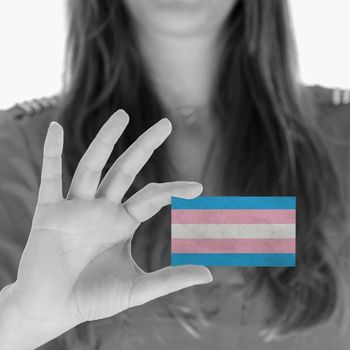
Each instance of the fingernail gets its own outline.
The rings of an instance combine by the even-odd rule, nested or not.
[[[162,118],[157,124],[160,126],[168,129],[169,128],[171,132],[172,129],[172,125],[169,119],[167,118]]]
[[[202,282],[204,283],[208,283],[213,281],[213,277],[209,269],[208,268],[203,266],[202,269],[205,270],[206,275],[206,279]]]
[[[50,135],[52,135],[56,137],[63,135],[63,129],[61,125],[57,122],[55,121],[51,121],[49,125],[48,132],[50,132]]]
[[[213,281],[213,277],[211,273],[210,272],[207,280],[208,283]]]
[[[129,116],[124,110],[120,109],[114,113],[113,116],[115,117],[119,120],[121,120],[127,122],[129,121]]]
[[[213,278],[210,274],[210,277],[207,277],[209,278],[202,283],[211,283],[213,280]]]
[[[59,123],[55,121],[51,121],[50,123],[50,127],[52,127],[59,128],[60,126],[60,124]]]

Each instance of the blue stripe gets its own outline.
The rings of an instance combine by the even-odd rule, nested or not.
[[[220,254],[212,253],[205,253],[201,254],[191,253],[171,253],[171,262],[172,266],[189,264],[194,265],[219,266],[295,266],[295,253],[274,253],[270,254],[256,253],[247,254],[243,253],[237,253],[233,254],[225,253]]]
[[[172,202],[171,200],[172,209],[296,209],[296,197],[280,196],[276,197],[270,196],[253,197],[247,196],[243,197],[235,196],[202,196],[191,199],[186,199],[172,196]]]

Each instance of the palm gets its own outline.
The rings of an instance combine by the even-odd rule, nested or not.
[[[115,314],[132,306],[135,281],[139,276],[140,272],[137,269],[130,255],[128,244],[117,244],[98,255],[92,262],[87,265],[78,278],[74,287],[74,294],[76,305],[85,320],[92,320],[110,316]]]
[[[24,280],[28,269],[25,267],[35,265],[39,268],[31,271],[30,278],[38,281],[55,277],[49,291],[45,290],[45,294],[54,295],[59,313],[63,308],[70,314],[85,320],[91,320],[109,316],[128,307],[130,291],[134,279],[143,272],[133,261],[130,250],[131,237],[138,225],[122,206],[103,199],[92,201],[74,199],[70,201],[65,200],[55,205],[38,207],[33,222],[32,232],[25,251],[22,257],[20,269],[20,276]],[[26,254],[29,248],[34,254]],[[109,304],[113,293],[113,305]],[[115,295],[115,290],[120,291],[120,295]],[[41,292],[37,290],[35,295],[39,296]],[[45,295],[41,295],[41,299],[45,299]],[[45,264],[45,269],[40,268]],[[35,262],[31,261],[35,256]]]

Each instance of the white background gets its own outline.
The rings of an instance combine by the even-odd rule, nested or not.
[[[62,79],[65,35],[64,0],[0,0],[0,109],[6,108],[17,102],[28,99],[51,95],[60,91]],[[350,87],[350,0],[290,0],[297,43],[299,49],[301,78],[307,84],[319,84],[331,87]]]

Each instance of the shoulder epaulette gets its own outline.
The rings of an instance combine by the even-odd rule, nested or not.
[[[339,106],[343,106],[350,105],[350,89],[334,88],[328,88],[318,85],[316,85],[312,87],[312,88],[317,100],[320,104],[326,105]]]
[[[332,89],[332,104],[335,105],[349,105],[350,103],[350,89],[343,89],[336,88]]]
[[[49,97],[46,97],[38,99],[34,99],[17,103],[13,106],[6,110],[0,110],[0,121],[7,118],[22,119],[26,117],[32,117],[48,109],[57,105],[59,100],[59,96],[53,96]]]
[[[18,112],[17,118],[20,118],[26,115],[28,116],[32,116],[41,112],[44,110],[57,105],[59,98],[59,96],[55,95],[50,97],[45,97],[37,99],[33,99],[14,104],[16,106],[12,107],[17,109],[19,113]]]

